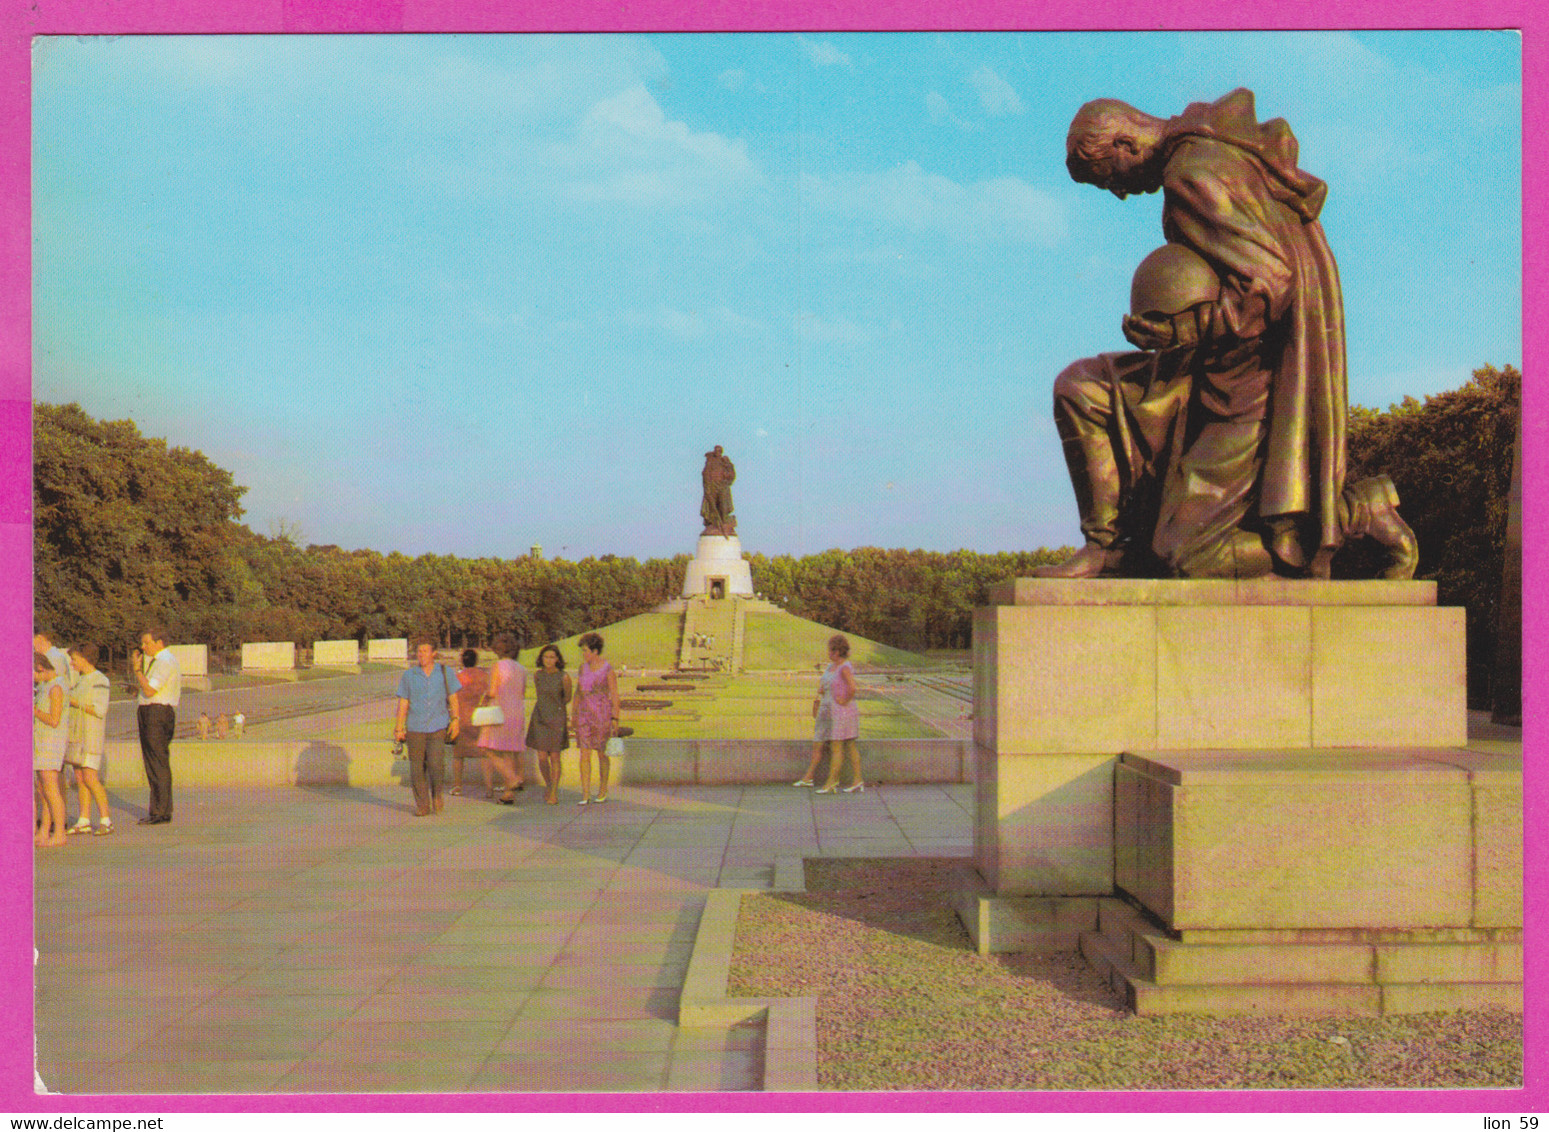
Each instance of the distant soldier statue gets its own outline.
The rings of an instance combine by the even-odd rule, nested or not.
[[[716,445],[712,451],[705,454],[705,463],[702,473],[703,496],[701,514],[705,525],[702,533],[729,536],[736,535],[736,522],[733,512],[731,487],[736,475],[732,461],[723,454],[722,446]]]
[[[1085,546],[1064,563],[1036,571],[1043,576],[1079,578],[1103,575],[1249,578],[1272,573],[1327,578],[1333,553],[1348,539],[1369,535],[1390,551],[1386,578],[1411,578],[1418,558],[1414,536],[1396,512],[1397,496],[1387,476],[1345,484],[1347,411],[1345,337],[1339,276],[1318,218],[1327,186],[1297,167],[1298,144],[1284,120],[1257,122],[1252,92],[1240,88],[1213,104],[1196,103],[1172,120],[1157,119],[1115,99],[1089,102],[1076,113],[1067,138],[1067,167],[1073,179],[1124,196],[1162,190],[1165,246],[1148,256],[1136,273],[1122,333],[1138,350],[1082,359],[1061,372],[1055,384],[1055,415],[1080,511]]]

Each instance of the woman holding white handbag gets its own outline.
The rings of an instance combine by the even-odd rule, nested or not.
[[[513,633],[496,634],[492,644],[498,658],[490,677],[489,689],[485,696],[486,703],[493,701],[493,705],[476,709],[473,721],[477,723],[482,718],[492,721],[482,725],[478,743],[479,750],[501,774],[508,786],[498,800],[503,804],[514,804],[514,793],[523,787],[518,758],[524,747],[523,713],[526,690],[526,672],[516,661],[518,645]],[[496,723],[490,707],[498,710],[500,718]]]
[[[486,696],[489,682],[488,674],[477,667],[478,655],[475,649],[465,647],[460,656],[462,667],[457,673],[459,688],[455,694],[458,710],[459,730],[452,748],[452,784],[447,792],[451,795],[462,795],[465,761],[476,760],[480,766],[487,799],[494,797],[492,772],[490,761],[482,757],[477,744],[481,728],[473,722],[473,715]]]

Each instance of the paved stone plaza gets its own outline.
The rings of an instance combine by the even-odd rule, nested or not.
[[[758,1089],[763,1083],[762,1026],[680,1032],[676,1024],[680,991],[708,889],[768,887],[776,859],[818,856],[972,856],[973,786],[886,787],[832,797],[788,787],[615,788],[606,805],[578,807],[573,792],[548,807],[530,786],[510,808],[466,796],[449,798],[443,815],[415,820],[407,789],[180,789],[173,825],[139,828],[144,792],[113,794],[117,832],[36,854],[37,1068],[50,1091],[64,1093],[687,1091]]]

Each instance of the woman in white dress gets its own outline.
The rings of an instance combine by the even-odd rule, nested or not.
[[[64,682],[46,653],[34,652],[34,767],[38,793],[42,801],[42,819],[35,836],[35,844],[41,848],[66,844],[64,803],[60,788],[60,777],[67,740],[66,696]]]

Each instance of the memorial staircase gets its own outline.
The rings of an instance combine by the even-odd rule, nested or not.
[[[734,671],[740,667],[737,644],[741,599],[734,597],[716,599],[699,596],[688,599],[684,615],[678,662],[679,669],[689,671]]]

